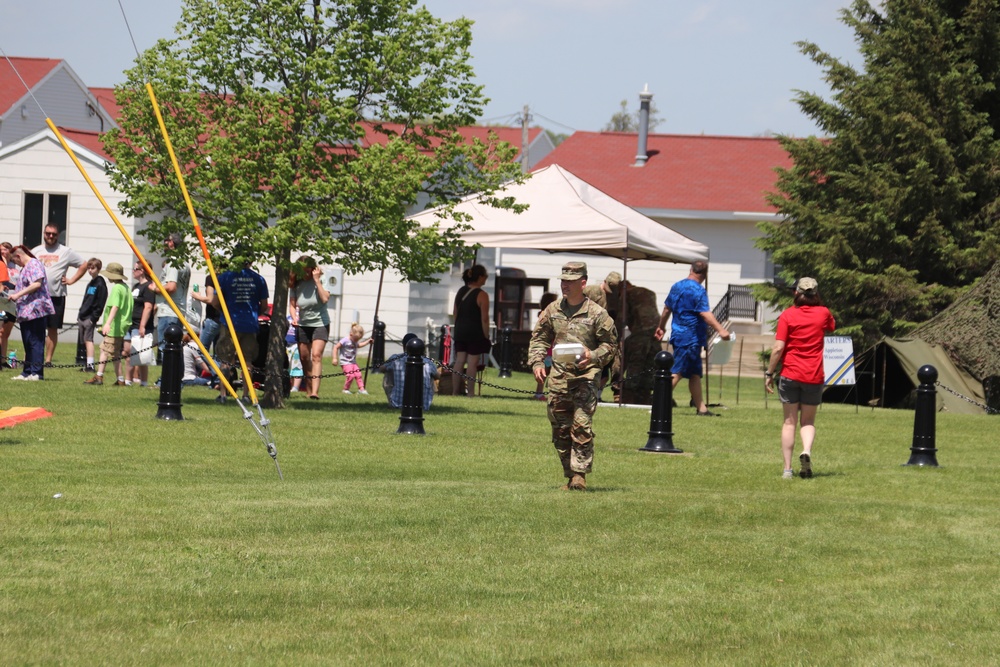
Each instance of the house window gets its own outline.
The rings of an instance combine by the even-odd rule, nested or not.
[[[42,243],[42,233],[45,225],[55,225],[60,231],[59,240],[62,244],[67,244],[68,200],[68,195],[62,194],[25,192],[23,201],[22,228],[22,243],[30,248],[36,247]]]

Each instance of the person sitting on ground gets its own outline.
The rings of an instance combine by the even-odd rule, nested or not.
[[[403,405],[405,370],[407,360],[406,347],[409,341],[417,338],[416,334],[408,333],[404,336],[402,343],[404,352],[393,355],[376,371],[383,373],[383,388],[385,392],[390,406],[399,409]],[[423,409],[428,410],[432,403],[434,395],[434,381],[440,377],[439,370],[431,360],[423,357]]]
[[[185,331],[182,337],[183,373],[181,382],[182,386],[211,386],[211,377],[204,377],[205,373],[210,376],[209,367],[205,362],[197,345],[193,340],[189,333]]]

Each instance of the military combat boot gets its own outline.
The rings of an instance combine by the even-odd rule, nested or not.
[[[568,485],[569,490],[578,490],[582,491],[586,490],[585,473],[574,473],[573,476]]]

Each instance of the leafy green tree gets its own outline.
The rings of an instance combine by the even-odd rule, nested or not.
[[[633,133],[639,131],[640,114],[639,110],[632,112],[628,110],[628,100],[622,100],[618,111],[614,113],[609,121],[602,130],[606,132],[618,132]],[[658,111],[655,102],[651,101],[650,105],[649,120],[649,131],[652,133],[663,120],[658,115]]]
[[[779,170],[778,191],[769,198],[785,219],[760,225],[764,234],[757,246],[770,252],[787,285],[803,274],[815,277],[844,331],[866,345],[884,335],[901,335],[947,306],[996,260],[998,243],[997,204],[1000,191],[1000,107],[998,94],[1000,79],[1000,11],[997,0],[886,0],[880,9],[865,0],[858,0],[843,12],[843,21],[853,29],[865,65],[862,71],[821,51],[814,43],[799,43],[801,50],[823,69],[833,92],[831,101],[800,91],[796,102],[829,138],[779,138],[795,162],[792,168]],[[762,287],[758,294],[775,305],[789,304],[791,291],[778,285]]]
[[[336,262],[349,273],[392,267],[410,281],[427,281],[470,252],[454,231],[422,229],[404,218],[414,204],[447,205],[472,192],[492,193],[503,182],[521,177],[512,148],[497,141],[465,143],[454,128],[475,123],[486,101],[469,65],[470,21],[441,22],[413,0],[186,0],[176,39],[161,41],[142,56],[116,94],[122,109],[119,129],[106,134],[105,147],[115,160],[112,185],[126,196],[123,212],[150,219],[145,234],[154,244],[176,230],[190,233],[191,222],[144,87],[148,79],[155,91],[211,252],[234,263],[269,263],[275,266],[274,305],[264,406],[281,405],[280,380],[288,279],[293,252],[307,252],[324,262]],[[510,199],[487,197],[491,204],[512,207]]]

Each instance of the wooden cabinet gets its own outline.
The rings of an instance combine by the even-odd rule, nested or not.
[[[512,329],[512,368],[520,372],[530,372],[527,362],[527,354],[532,328],[532,316],[539,308],[538,301],[529,301],[530,295],[529,289],[533,287],[541,288],[541,293],[548,291],[549,280],[524,277],[523,272],[518,271],[522,275],[502,275],[495,278],[494,321],[496,323],[498,340],[503,327],[509,325]],[[517,271],[508,269],[507,273]]]
[[[523,277],[510,277],[500,276],[495,279],[494,319],[498,331],[508,324],[515,331],[531,330],[532,312],[539,310],[539,303],[535,301],[529,301],[529,288],[534,287],[540,287],[543,293],[548,291],[549,280]]]

